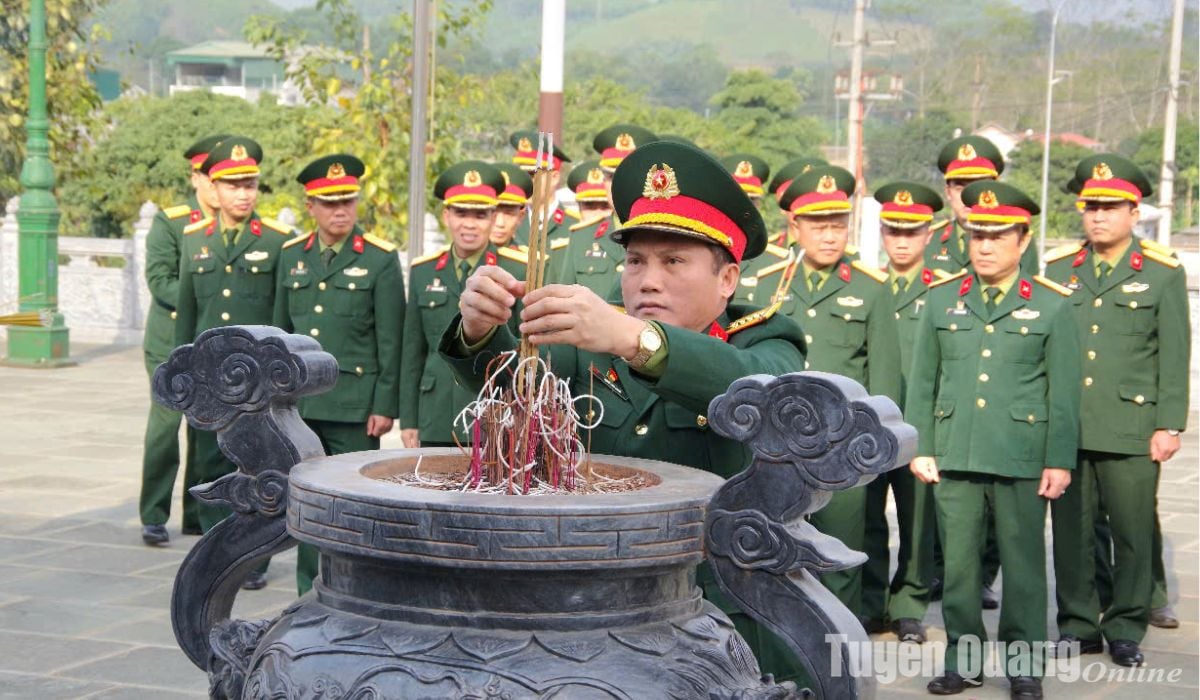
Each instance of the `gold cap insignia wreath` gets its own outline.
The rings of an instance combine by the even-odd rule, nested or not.
[[[971,144],[967,143],[961,145],[958,152],[958,160],[965,161],[973,160],[977,157],[977,153]]]
[[[630,151],[636,149],[636,144],[632,136],[626,133],[621,133],[616,140],[616,145],[619,150]]]
[[[906,190],[900,190],[895,195],[893,199],[893,203],[900,206],[909,206],[913,205],[913,199],[911,193]]]
[[[588,171],[586,180],[588,184],[597,185],[603,184],[604,180],[604,175],[602,170],[598,168],[593,168]]]
[[[1102,162],[1094,166],[1092,174],[1093,179],[1100,180],[1108,180],[1113,178],[1113,174],[1109,166],[1106,163]]]
[[[481,177],[478,171],[470,170],[465,173],[463,180],[463,185],[467,187],[479,187],[482,183]]]
[[[835,181],[833,177],[828,175],[825,175],[820,178],[817,185],[817,193],[824,194],[829,194],[837,190]]]
[[[999,204],[996,194],[990,190],[986,190],[981,193],[978,202],[979,206],[986,208],[997,208]]]
[[[648,171],[643,192],[643,196],[649,199],[669,199],[680,194],[680,191],[675,173],[671,167],[664,163],[661,168],[657,165],[652,166]]]
[[[340,163],[335,162],[328,167],[326,179],[339,179],[346,176],[346,172],[344,166]]]
[[[517,150],[522,151],[529,151],[533,150],[532,144],[528,138],[523,137],[518,140]]]
[[[231,150],[231,160],[245,160],[248,156],[247,152],[244,146],[240,144],[235,144]]]
[[[753,169],[751,163],[745,160],[743,160],[738,163],[735,172],[735,176],[743,178],[747,178],[753,176]]]

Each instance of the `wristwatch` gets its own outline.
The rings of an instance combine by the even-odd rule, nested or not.
[[[638,337],[638,351],[633,357],[626,360],[627,364],[634,369],[641,369],[657,351],[661,349],[663,343],[663,339],[657,327],[646,321]]]
[[[1171,437],[1176,437],[1180,435],[1181,431],[1176,429],[1167,429],[1166,431],[1168,435],[1173,436]]]

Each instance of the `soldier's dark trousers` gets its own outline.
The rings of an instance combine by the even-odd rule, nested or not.
[[[182,415],[160,405],[152,400],[145,429],[141,488],[139,498],[139,514],[142,525],[164,525],[169,519],[173,493],[180,461],[179,431]],[[196,501],[186,490],[198,483],[195,473],[192,441],[188,440],[185,447],[184,470],[184,490],[182,499],[183,517],[183,528],[187,530],[199,528]],[[152,378],[155,368],[166,359],[145,354],[145,363],[148,375]]]
[[[365,424],[306,419],[305,422],[318,436],[327,455],[332,455],[379,449],[380,439],[367,436]],[[303,595],[310,590],[319,570],[319,551],[314,547],[304,543],[299,543],[297,553],[297,566],[296,570],[298,595]]]
[[[1095,524],[1096,541],[1095,572],[1095,580],[1101,608],[1105,610],[1112,602],[1112,543],[1107,516],[1101,501]],[[1152,564],[1153,590],[1150,606],[1151,611],[1170,605],[1166,578],[1161,529],[1156,506],[1153,538]]]
[[[918,481],[907,467],[901,467],[879,476],[867,486],[865,543],[864,550],[869,558],[863,569],[863,614],[871,619],[886,620],[911,619],[922,620],[928,607],[929,586],[933,571],[934,507],[929,486]],[[887,492],[890,485],[895,502],[898,528],[897,569],[889,579],[890,567],[889,532],[886,514]]]
[[[942,471],[940,482],[933,487],[939,529],[946,560],[943,606],[947,642],[945,669],[975,676],[982,668],[982,659],[966,652],[961,659],[958,651],[987,652],[979,646],[960,645],[959,641],[965,637],[982,641],[987,639],[981,604],[982,567],[980,554],[985,545],[988,519],[994,522],[1001,563],[1002,597],[997,641],[1008,643],[1022,641],[1030,644],[1047,642],[1047,586],[1044,533],[1047,501],[1037,494],[1040,479],[1018,479],[982,474]],[[1043,675],[1041,654],[1012,655],[1013,648],[1008,647],[1009,657],[1003,661],[1008,675]]]
[[[1147,456],[1118,454],[1081,450],[1072,483],[1066,494],[1053,504],[1054,557],[1056,580],[1057,620],[1060,634],[1071,634],[1085,640],[1128,640],[1141,643],[1147,627],[1154,585],[1153,570],[1154,551],[1155,495],[1159,466]],[[1111,601],[1106,608],[1102,606],[1095,582],[1095,519],[1101,502],[1106,513],[1111,536],[1112,586]]]
[[[839,539],[849,548],[858,551],[864,550],[867,492],[867,488],[853,488],[847,490],[834,492],[830,501],[825,507],[809,516],[811,524],[821,532]],[[855,615],[863,615],[863,566],[852,569],[827,573],[820,577],[821,582]]]

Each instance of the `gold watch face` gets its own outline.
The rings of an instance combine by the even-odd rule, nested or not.
[[[643,349],[652,354],[660,349],[661,345],[661,337],[653,328],[647,327],[641,333],[639,339],[639,343]]]

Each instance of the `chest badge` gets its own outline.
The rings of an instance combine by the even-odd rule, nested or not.
[[[344,274],[349,277],[356,277],[354,278],[364,277],[369,274],[369,270],[365,268],[355,267],[344,269]]]
[[[627,400],[627,396],[620,384],[620,379],[616,370],[610,367],[607,371],[602,373],[593,363],[590,367],[591,374],[594,378],[599,381],[615,394],[622,399]]]
[[[289,272],[290,276],[298,276],[305,275],[309,272],[303,261],[297,261],[296,267],[292,268]]]
[[[250,251],[243,256],[246,261],[251,262],[259,262],[267,260],[270,254],[266,251]]]
[[[445,292],[446,288],[443,284],[439,277],[434,277],[431,283],[425,287],[425,291],[430,292]]]
[[[966,316],[970,314],[963,301],[959,300],[953,308],[947,308],[946,313],[953,316]]]
[[[838,305],[842,306],[855,308],[863,306],[864,300],[860,298],[852,296],[848,296],[844,297],[838,297],[836,300]]]
[[[1066,286],[1072,290],[1076,290],[1080,289],[1082,285],[1079,280],[1078,276],[1073,274],[1070,278],[1069,282]]]
[[[198,254],[193,255],[193,260],[206,260],[212,257],[209,248],[206,246],[202,246]]]
[[[1135,282],[1127,284],[1121,286],[1121,291],[1125,293],[1141,293],[1150,289],[1150,285],[1140,282]]]
[[[1010,315],[1012,318],[1023,321],[1036,319],[1040,317],[1040,311],[1024,308],[1014,310]]]

